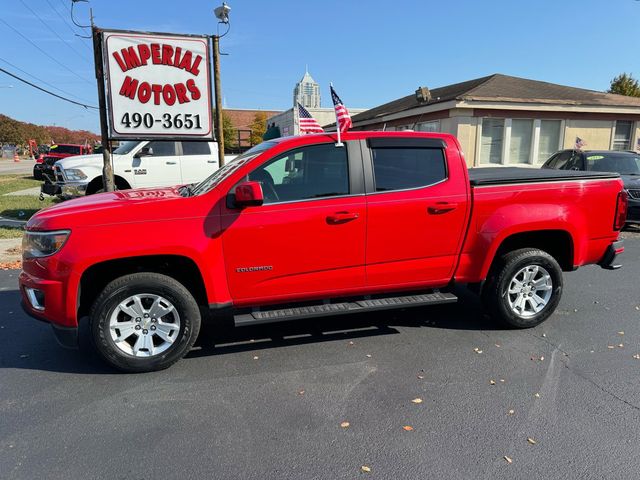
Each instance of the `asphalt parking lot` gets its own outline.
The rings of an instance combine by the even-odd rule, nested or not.
[[[169,370],[152,374],[125,375],[114,372],[90,356],[58,347],[48,326],[28,318],[18,307],[17,271],[0,271],[0,479],[152,478],[331,479],[504,478],[631,479],[640,477],[640,282],[640,234],[627,234],[624,269],[613,272],[590,266],[565,275],[565,293],[557,312],[544,324],[529,331],[506,331],[483,316],[474,297],[468,295],[456,305],[238,329],[208,329],[198,348]]]

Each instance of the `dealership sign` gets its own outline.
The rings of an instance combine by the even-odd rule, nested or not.
[[[103,52],[107,76],[107,99],[109,110],[110,137],[115,139],[132,138],[213,139],[211,98],[211,81],[209,64],[209,42],[207,36],[198,36],[163,34],[133,33],[117,31],[104,31],[103,36]]]

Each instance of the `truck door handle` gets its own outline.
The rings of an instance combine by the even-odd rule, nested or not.
[[[446,213],[451,211],[457,208],[458,204],[453,202],[436,202],[435,204],[431,205],[427,208],[428,213],[436,215]]]
[[[342,212],[337,212],[331,215],[327,216],[327,223],[332,224],[340,224],[348,222],[359,218],[359,214],[345,211],[340,211]]]
[[[169,165],[174,165],[177,163],[174,161],[167,161],[166,164]]]
[[[216,160],[208,160],[207,163],[213,163],[211,164],[216,163],[217,163]]]

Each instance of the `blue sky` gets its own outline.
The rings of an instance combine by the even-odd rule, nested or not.
[[[435,87],[496,73],[502,73],[597,90],[606,90],[612,77],[624,71],[640,75],[638,31],[640,24],[640,1],[632,0],[472,0],[354,1],[228,0],[231,10],[231,31],[221,41],[221,51],[230,54],[222,59],[222,88],[227,108],[285,109],[291,107],[293,86],[303,75],[306,63],[313,78],[321,84],[324,106],[330,106],[328,86],[331,81],[347,107],[372,107],[413,92],[420,85]],[[97,104],[90,40],[74,37],[69,19],[70,0],[3,0],[0,24],[0,67],[21,75],[10,63],[87,103]],[[92,7],[97,25],[107,28],[184,33],[215,33],[216,23],[212,11],[222,1],[96,0],[75,5],[76,20],[88,22],[88,6]],[[99,131],[98,115],[48,96],[0,73],[0,113],[25,121]],[[38,46],[39,50],[1,21],[5,21]],[[25,5],[31,8],[53,31],[49,30]]]

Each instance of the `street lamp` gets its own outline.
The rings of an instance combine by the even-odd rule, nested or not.
[[[220,24],[227,25],[227,30],[223,35],[217,34],[212,36],[213,40],[214,85],[215,103],[216,129],[216,136],[218,144],[218,155],[220,167],[224,165],[224,138],[222,112],[222,99],[220,81],[220,62],[219,39],[228,33],[230,28],[229,17],[229,13],[231,9],[227,4],[223,2],[222,6],[218,7],[214,10],[214,14],[218,20],[218,28]]]

